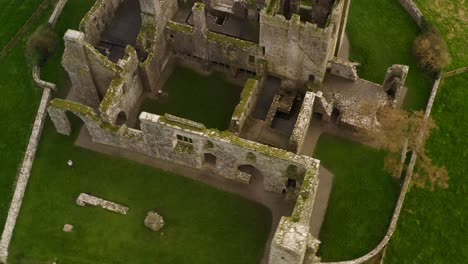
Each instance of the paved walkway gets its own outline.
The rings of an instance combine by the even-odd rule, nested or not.
[[[294,207],[294,202],[287,200],[283,195],[271,192],[268,192],[263,189],[263,180],[253,180],[249,186],[214,174],[208,169],[204,170],[196,169],[142,154],[114,147],[92,142],[89,134],[85,126],[83,126],[77,139],[75,145],[98,152],[120,157],[131,160],[180,175],[202,182],[224,191],[237,194],[245,198],[259,203],[269,208],[272,214],[272,226],[267,243],[266,243],[263,257],[261,263],[267,263],[271,241],[274,233],[278,225],[281,216],[290,216]]]

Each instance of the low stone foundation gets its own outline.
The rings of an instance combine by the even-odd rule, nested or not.
[[[87,204],[93,205],[94,206],[98,206],[107,210],[126,215],[129,209],[129,208],[116,203],[105,200],[88,194],[82,193],[77,197],[76,204],[80,206],[84,206]]]

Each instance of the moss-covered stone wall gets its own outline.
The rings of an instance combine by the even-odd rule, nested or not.
[[[97,45],[100,39],[101,35],[105,30],[107,26],[111,23],[116,11],[122,2],[126,0],[97,0],[91,9],[83,18],[80,23],[79,29],[85,34],[85,40],[92,45]]]

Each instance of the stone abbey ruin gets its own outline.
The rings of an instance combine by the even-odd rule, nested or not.
[[[343,129],[370,129],[377,125],[376,113],[379,105],[397,106],[402,101],[408,66],[398,65],[390,67],[382,85],[360,79],[356,71],[357,64],[338,57],[343,42],[350,0],[259,0],[207,0],[203,2],[184,0],[98,0],[81,22],[80,31],[68,30],[64,36],[65,46],[62,63],[72,81],[72,88],[67,100],[55,99],[51,101],[48,112],[58,132],[67,135],[71,134],[71,125],[66,113],[71,112],[83,121],[93,142],[138,152],[160,159],[195,168],[209,168],[217,175],[247,184],[258,175],[262,176],[264,190],[284,194],[295,199],[295,205],[292,215],[282,217],[273,237],[269,252],[269,264],[285,263],[292,264],[321,262],[316,254],[320,241],[309,233],[310,224],[318,182],[319,161],[301,154],[307,132],[314,118],[339,124]],[[244,85],[226,132],[208,128],[204,124],[166,113],[161,115],[140,111],[142,99],[170,96],[170,91],[164,91],[164,85],[176,66],[182,65],[204,73],[216,71],[225,73]]]

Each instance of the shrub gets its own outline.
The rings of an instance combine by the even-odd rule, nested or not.
[[[440,72],[444,67],[450,63],[451,59],[445,42],[436,28],[426,23],[423,27],[423,33],[415,39],[413,47],[413,51],[416,57],[421,68],[428,72],[432,74]]]
[[[26,57],[29,63],[34,66],[36,65],[41,66],[46,63],[48,58],[52,56],[57,49],[58,43],[58,37],[57,35],[49,24],[45,24],[38,27],[35,32],[31,35],[27,41],[26,46]]]

